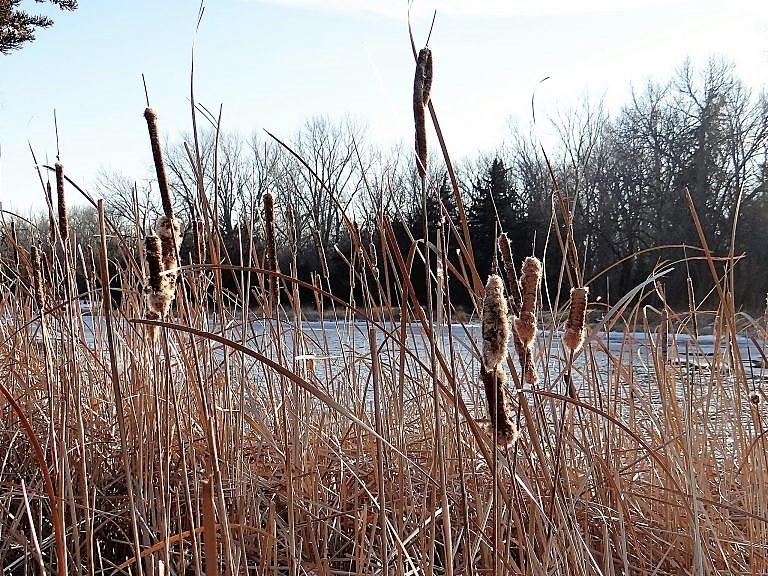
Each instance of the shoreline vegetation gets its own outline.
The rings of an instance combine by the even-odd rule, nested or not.
[[[218,205],[207,197],[196,120],[207,113],[192,102],[194,133],[187,150],[195,173],[196,213],[191,223],[180,222],[166,168],[157,115],[148,105],[145,113],[163,211],[156,225],[147,226],[134,193],[132,233],[113,223],[105,206],[69,179],[61,161],[40,170],[49,209],[49,233],[25,244],[17,235],[25,222],[13,218],[5,228],[0,335],[0,559],[4,574],[359,574],[408,575],[555,574],[768,574],[768,422],[763,378],[745,370],[738,339],[750,336],[756,347],[766,340],[765,321],[737,310],[735,269],[743,258],[735,249],[713,251],[692,194],[680,188],[697,243],[676,266],[704,265],[706,286],[686,282],[688,308],[670,304],[664,296],[673,275],[666,261],[612,302],[596,300],[583,269],[584,246],[578,237],[576,201],[550,177],[552,216],[542,259],[510,240],[500,222],[487,221],[492,246],[479,263],[462,197],[431,99],[432,52],[414,47],[414,151],[421,203],[421,231],[395,230],[401,224],[380,210],[367,231],[349,218],[335,190],[299,156],[295,155],[347,232],[350,245],[336,253],[345,262],[349,294],[340,297],[323,251],[310,277],[298,277],[299,227],[289,202],[267,191],[236,260],[222,240]],[[81,193],[98,213],[98,242],[89,249],[67,215],[68,194]],[[668,356],[676,333],[688,337],[686,352],[696,355],[701,334],[714,343],[707,370],[691,370]],[[351,345],[342,332],[310,335],[302,327],[305,320],[363,324],[368,348]],[[459,353],[452,329],[470,322],[480,326],[470,359]],[[427,179],[433,162],[441,162],[453,215]],[[646,335],[649,362],[639,371],[629,350],[633,331]],[[453,305],[453,289],[468,294],[472,312]],[[83,311],[99,319],[92,338],[85,335]],[[536,345],[538,335],[562,333],[558,344]],[[262,332],[249,329],[255,309],[261,311]],[[329,350],[340,350],[341,366],[331,363]],[[43,172],[45,168],[55,177],[55,195]],[[618,333],[625,339],[609,343],[604,335]],[[420,341],[407,328],[420,326]],[[697,296],[706,289],[706,309]]]

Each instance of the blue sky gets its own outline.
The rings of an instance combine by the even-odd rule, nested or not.
[[[411,13],[417,45],[425,40],[433,9],[439,12],[430,44],[435,58],[434,102],[454,158],[496,148],[508,132],[508,119],[529,123],[531,94],[543,76],[552,78],[537,89],[537,113],[542,117],[576,104],[580,96],[603,97],[613,110],[627,99],[631,85],[641,86],[648,78],[667,80],[686,57],[702,66],[712,54],[733,60],[738,74],[751,88],[762,89],[768,78],[768,2],[663,0],[440,0],[416,0]],[[19,52],[0,57],[0,197],[3,208],[26,213],[43,205],[43,198],[27,145],[30,141],[39,159],[53,162],[56,154],[53,109],[57,111],[62,162],[69,176],[90,189],[99,170],[118,171],[139,180],[152,176],[151,159],[142,112],[145,104],[141,73],[146,77],[151,103],[157,109],[162,135],[173,138],[190,129],[189,84],[191,53],[199,2],[195,0],[131,1],[82,0],[74,13],[51,13],[56,23]],[[311,115],[350,116],[367,125],[368,140],[386,146],[401,140],[410,145],[413,62],[407,33],[406,0],[208,0],[195,46],[195,99],[213,111],[223,105],[223,129],[248,134],[265,129],[288,139]],[[29,0],[30,11],[43,9]]]

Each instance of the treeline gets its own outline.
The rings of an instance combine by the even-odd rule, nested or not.
[[[688,306],[691,296],[704,305],[713,285],[692,206],[713,256],[744,255],[733,268],[737,305],[752,310],[763,309],[768,283],[766,230],[768,226],[768,109],[765,93],[754,94],[739,81],[731,65],[714,59],[703,71],[684,64],[667,84],[652,83],[633,91],[630,101],[617,114],[609,114],[601,103],[587,102],[550,120],[558,141],[543,148],[531,132],[512,127],[509,138],[495,151],[456,166],[458,193],[463,205],[479,276],[484,280],[495,264],[496,240],[502,231],[510,237],[516,260],[534,253],[545,262],[547,287],[554,292],[560,282],[563,257],[554,229],[563,226],[558,201],[567,203],[573,215],[573,237],[580,266],[593,296],[613,303],[663,264],[676,268],[665,279],[666,298],[675,306]],[[245,138],[227,132],[205,131],[201,136],[167,143],[165,153],[176,209],[186,228],[180,254],[186,263],[195,251],[195,221],[215,222],[206,232],[215,235],[224,249],[217,257],[221,262],[258,266],[264,246],[262,199],[267,190],[275,195],[280,269],[294,271],[300,279],[311,282],[315,274],[326,276],[331,291],[344,298],[355,295],[355,280],[349,269],[354,257],[353,243],[364,246],[374,258],[381,244],[382,222],[389,222],[403,255],[424,236],[425,224],[434,243],[438,226],[446,236],[449,259],[460,270],[457,233],[462,227],[453,186],[441,157],[431,152],[424,198],[411,148],[403,146],[384,151],[366,143],[364,130],[353,122],[313,118],[285,145],[266,137]],[[126,236],[140,236],[160,215],[159,198],[152,182],[137,185],[132,178],[113,173],[100,175],[97,189],[104,196],[109,217]],[[95,224],[85,208],[76,215],[82,221],[73,227],[85,240]],[[459,281],[451,280],[452,301],[468,306],[470,297]],[[410,275],[415,289],[424,292],[424,267],[416,258]],[[717,274],[726,274],[725,260],[718,261]],[[225,279],[233,290],[238,277]]]

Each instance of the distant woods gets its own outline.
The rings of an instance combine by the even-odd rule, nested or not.
[[[728,256],[732,241],[735,255],[746,255],[735,266],[737,306],[761,311],[768,288],[768,111],[765,94],[753,94],[739,81],[731,65],[714,60],[702,71],[685,64],[667,84],[650,83],[633,91],[630,101],[615,115],[589,100],[551,119],[558,141],[545,147],[552,172],[533,133],[516,127],[496,151],[459,164],[456,170],[478,271],[483,282],[494,269],[497,237],[506,232],[517,260],[533,253],[544,261],[546,286],[556,291],[563,257],[553,235],[553,186],[557,186],[573,208],[573,235],[590,295],[612,303],[647,278],[655,267],[667,263],[676,269],[664,279],[667,302],[687,307],[690,297],[705,305],[712,282],[686,196],[688,190],[713,256]],[[169,141],[165,149],[169,180],[184,234],[180,252],[183,265],[195,260],[194,228],[200,230],[204,214],[209,234],[218,234],[226,253],[214,255],[220,262],[258,267],[264,250],[263,195],[274,193],[279,267],[308,282],[325,275],[330,289],[340,297],[355,297],[353,242],[359,242],[373,257],[381,245],[382,224],[389,221],[403,255],[423,236],[421,187],[414,151],[408,147],[380,150],[367,143],[364,130],[352,121],[315,118],[308,121],[287,143],[295,155],[269,138],[205,132],[199,141],[201,163],[196,164],[192,139]],[[126,236],[135,238],[154,224],[161,213],[155,183],[118,174],[101,174],[96,190],[105,197],[109,217]],[[442,158],[431,154],[426,175],[428,221],[433,229],[443,226],[450,262],[461,270],[456,248],[461,229],[454,192]],[[451,296],[456,305],[469,304],[469,295],[457,280],[450,281]],[[410,275],[417,292],[425,287],[423,266],[416,257]],[[81,222],[70,227],[83,235],[95,225]],[[368,280],[387,282],[385,263],[379,262],[382,276]],[[47,220],[42,218],[38,229],[43,235]]]

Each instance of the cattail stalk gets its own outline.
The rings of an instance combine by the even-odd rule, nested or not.
[[[417,159],[417,168],[422,181],[426,177],[427,163],[427,151],[425,109],[429,102],[433,73],[433,66],[431,50],[426,47],[421,49],[418,55],[414,80],[413,99],[413,106],[415,130],[415,147]]]
[[[67,209],[64,191],[64,184],[63,165],[59,162],[55,162],[55,168],[57,195],[58,211],[59,233],[63,243],[68,239],[68,228]]]
[[[166,218],[173,219],[174,215],[167,178],[157,126],[157,114],[151,107],[145,109],[144,116],[147,123],[151,146],[158,182],[158,186],[160,191],[163,211]]]
[[[571,290],[570,295],[570,301],[569,316],[567,321],[563,338],[563,344],[575,354],[580,350],[584,342],[585,327],[587,306],[587,299],[589,291],[587,287],[579,287]]]

